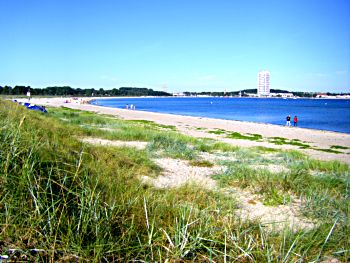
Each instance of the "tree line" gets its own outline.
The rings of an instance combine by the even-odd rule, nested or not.
[[[151,89],[144,88],[130,87],[122,87],[118,89],[104,90],[103,88],[97,89],[82,89],[78,88],[74,89],[69,86],[59,86],[47,87],[42,89],[38,88],[32,88],[29,86],[16,86],[12,88],[11,86],[0,86],[0,95],[26,95],[28,90],[32,96],[80,96],[78,97],[85,96],[171,96],[173,95],[166,92],[160,91],[155,91]]]
[[[32,88],[29,86],[16,86],[12,88],[11,86],[0,86],[0,95],[26,95],[29,90],[31,95],[38,96],[77,96],[81,97],[88,96],[88,97],[95,96],[131,96],[172,96],[172,94],[166,92],[160,91],[155,91],[151,89],[144,88],[130,87],[120,87],[119,89],[115,88],[110,90],[104,90],[103,88],[97,89],[82,89],[78,88],[74,89],[69,86],[57,86],[47,87],[42,89],[38,88]],[[249,94],[256,94],[258,90],[254,89],[246,89],[240,91],[218,92],[184,92],[184,96],[198,96],[202,95],[213,96],[238,96],[240,93],[242,97],[247,96]],[[275,89],[271,89],[271,93],[293,93],[294,96],[303,97],[316,97],[318,93],[312,92],[291,92],[284,90]],[[328,91],[327,95],[330,96],[341,95],[338,93],[329,93]],[[344,93],[343,95],[349,95],[349,93]]]

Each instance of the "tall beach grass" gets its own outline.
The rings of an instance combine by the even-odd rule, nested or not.
[[[0,227],[0,255],[8,255],[13,260],[48,261],[115,262],[139,261],[146,262],[189,262],[193,261],[214,262],[276,262],[317,261],[326,256],[336,257],[345,262],[349,259],[349,168],[341,163],[329,163],[307,160],[296,153],[280,153],[284,163],[291,169],[291,173],[278,175],[253,173],[244,164],[255,162],[262,150],[241,151],[235,147],[215,142],[192,138],[148,123],[146,130],[143,123],[127,122],[109,117],[65,109],[50,109],[47,115],[27,110],[12,102],[0,101]],[[293,232],[287,229],[273,233],[257,221],[244,221],[234,213],[238,208],[237,200],[218,191],[204,189],[194,185],[185,185],[176,189],[158,189],[143,184],[139,179],[144,175],[156,177],[162,171],[153,161],[154,154],[162,149],[167,157],[195,160],[200,152],[224,151],[241,157],[241,164],[233,163],[228,165],[227,173],[218,178],[219,182],[230,184],[243,183],[262,188],[263,194],[268,184],[282,193],[289,191],[306,199],[308,206],[305,210],[320,221],[316,228],[308,231]],[[120,140],[140,140],[149,142],[149,149],[141,150],[124,147],[106,147],[83,144],[79,139],[85,135]],[[100,130],[100,126],[113,128],[113,131]],[[310,174],[310,170],[320,172],[320,177]]]

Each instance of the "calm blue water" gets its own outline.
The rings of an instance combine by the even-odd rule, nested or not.
[[[311,99],[269,99],[247,98],[221,98],[207,97],[203,98],[187,97],[184,98],[125,98],[97,100],[91,103],[109,107],[124,108],[126,104],[135,104],[137,110],[184,115],[236,120],[266,123],[284,125],[286,116],[291,114],[292,120],[295,114],[299,119],[298,127],[334,131],[350,133],[350,100]]]

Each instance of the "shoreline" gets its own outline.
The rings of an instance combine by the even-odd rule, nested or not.
[[[126,96],[124,97],[93,97],[97,100],[98,99],[114,99],[135,98],[222,98],[233,99],[231,98],[240,99],[280,99],[293,100],[297,99],[302,100],[350,100],[350,97],[338,98],[340,97],[328,98],[322,97],[318,98],[308,97],[280,97],[248,97],[230,96],[224,97],[226,96]],[[83,98],[89,98],[87,97],[80,97]]]
[[[239,120],[222,118],[216,117],[196,116],[176,113],[160,112],[143,110],[139,110],[137,111],[144,112],[150,112],[162,114],[176,115],[179,116],[190,117],[203,118],[219,120],[225,120],[245,123],[262,124],[271,125],[281,127],[286,127],[285,125],[281,124],[276,124],[263,122],[259,122],[244,120]],[[163,98],[165,97],[161,97],[149,96],[150,97],[144,96],[146,97],[101,97],[103,98],[98,97],[93,98],[89,100],[87,100],[87,103],[96,106],[106,107],[107,108],[123,109],[125,108],[112,107],[95,104],[92,104],[92,102],[101,99],[99,100],[112,99],[123,99],[154,98]],[[340,131],[328,130],[324,130],[315,128],[299,127],[294,127],[290,126],[293,128],[303,129],[315,131],[329,132],[333,133],[342,134],[349,134],[350,136],[350,131],[349,133]],[[333,99],[323,98],[300,98],[302,99],[306,99],[327,100],[331,100]],[[208,97],[197,97],[200,98],[218,98],[214,96],[210,96]],[[257,97],[258,98],[246,97],[249,99],[261,99]],[[183,98],[195,98],[193,97],[180,97]],[[281,98],[271,98],[274,99],[283,99]],[[239,98],[237,97],[231,97],[234,98]],[[267,99],[265,98],[260,98],[263,99]],[[228,99],[230,98],[229,96]]]
[[[133,110],[121,108],[98,105],[92,104],[91,102],[99,99],[103,100],[108,99],[126,99],[149,98],[162,98],[164,97],[150,96],[146,96],[142,97],[83,97],[73,97],[85,102],[83,103],[65,103],[64,101],[73,99],[71,98],[62,98],[64,97],[56,98],[58,97],[52,98],[32,98],[29,102],[35,104],[47,106],[57,107],[73,105],[90,105],[94,107],[100,107],[110,109],[114,109],[124,111],[129,111],[133,112]],[[180,114],[157,112],[151,111],[137,110],[136,108],[135,112],[151,113],[165,115],[186,117],[190,117],[204,119],[230,121],[238,123],[248,123],[260,125],[264,125],[276,127],[280,127],[302,130],[319,132],[326,133],[333,133],[341,135],[349,135],[350,138],[350,133],[328,130],[315,129],[311,128],[299,127],[294,127],[292,126],[288,127],[284,125],[275,124],[260,122],[248,121],[238,120],[219,118],[200,116],[184,115]],[[21,98],[16,101],[21,101],[28,102],[27,98]],[[330,100],[324,98],[311,98],[314,99],[319,99]],[[304,99],[309,99],[308,97]]]
[[[186,117],[191,117],[203,119],[218,120],[225,120],[235,122],[244,123],[248,123],[260,125],[269,125],[273,126],[290,128],[302,130],[307,130],[331,133],[340,134],[346,134],[350,135],[350,133],[342,132],[338,131],[326,130],[317,129],[301,127],[297,126],[297,127],[292,126],[288,127],[284,125],[275,124],[260,122],[249,121],[245,120],[246,121],[240,120],[229,119],[219,118],[200,116],[195,116],[182,114],[168,113],[150,111],[142,110],[137,110],[135,111],[142,112],[151,113],[169,115],[179,116]],[[127,110],[122,108],[104,106],[100,105],[93,105],[95,104],[88,103],[89,105],[114,109],[125,110]]]
[[[181,115],[124,109],[108,107],[90,104],[83,97],[84,103],[65,103],[66,98],[42,98],[38,99],[34,98],[29,102],[36,104],[55,107],[65,107],[80,110],[90,111],[95,113],[112,115],[125,120],[146,120],[155,122],[164,125],[174,125],[179,132],[195,137],[215,139],[227,143],[241,147],[253,147],[260,146],[287,150],[292,149],[298,150],[307,154],[316,159],[329,160],[338,160],[350,164],[350,134],[330,131],[293,127],[289,127],[271,124],[240,121]],[[245,135],[254,134],[258,134],[267,140],[263,141],[254,141],[242,139],[233,139],[221,134],[213,134],[214,130],[223,130],[229,133],[237,133]],[[275,137],[280,137],[301,142],[310,145],[310,149],[303,149],[289,144],[277,145],[267,141]],[[337,153],[327,152],[332,146],[344,147],[343,153]],[[97,98],[89,98],[89,101]],[[313,147],[319,149],[314,151]]]

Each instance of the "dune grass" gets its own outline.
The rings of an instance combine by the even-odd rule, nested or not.
[[[206,160],[192,160],[194,161],[190,161],[190,165],[192,166],[203,167],[212,167],[215,165],[211,162]]]
[[[310,145],[297,139],[293,139],[291,140],[281,137],[271,137],[267,139],[269,142],[278,145],[291,145],[296,146],[302,149],[307,149],[311,147]]]
[[[227,138],[237,139],[241,139],[254,141],[258,141],[262,139],[262,136],[259,134],[248,134],[244,135],[237,132],[230,132],[229,134],[228,132]]]
[[[346,147],[338,145],[333,145],[329,148],[333,149],[337,149],[348,150],[350,149],[350,147]]]
[[[309,149],[337,154],[343,154],[344,152],[339,150],[348,150],[349,148],[350,147],[346,147],[334,145],[329,148],[321,148],[313,147],[307,143],[305,142],[301,142],[300,140],[296,139],[289,139],[282,137],[272,137],[264,138],[262,135],[258,134],[254,134],[246,133],[248,134],[243,134],[236,132],[231,132],[221,129],[217,129],[207,132],[209,133],[219,135],[226,135],[227,138],[233,139],[237,139],[255,141],[264,141],[277,145],[289,145],[298,147],[300,149]]]
[[[264,157],[262,151],[271,154],[271,150],[261,148],[246,150],[209,140],[192,138],[172,131],[165,131],[152,124],[145,128],[144,123],[128,122],[106,116],[66,109],[50,109],[47,115],[31,111],[11,102],[0,101],[0,227],[0,255],[9,255],[12,260],[44,261],[121,262],[135,261],[152,262],[188,262],[193,261],[214,262],[279,262],[314,261],[327,256],[336,257],[345,262],[349,259],[349,166],[336,162],[322,162],[308,159],[298,152],[272,152],[281,163],[291,169],[290,173],[272,174],[265,170],[260,172],[249,168],[249,164],[273,162],[273,157]],[[204,189],[194,185],[187,185],[174,189],[158,189],[142,184],[139,178],[144,175],[156,177],[161,172],[151,159],[160,151],[166,156],[191,160],[198,165],[197,155],[202,151],[210,153],[221,151],[237,157],[240,162],[227,162],[227,171],[216,179],[224,186],[252,187],[274,205],[285,202],[289,193],[306,199],[305,213],[320,220],[317,227],[309,231],[292,232],[287,229],[277,233],[271,232],[258,222],[244,221],[236,216],[237,200],[218,191]],[[79,137],[94,136],[108,139],[149,141],[149,147],[145,150],[137,150],[125,147],[103,147],[82,144]],[[114,131],[101,130],[100,127],[108,127]]]
[[[253,134],[247,133],[249,134],[243,134],[236,132],[231,132],[221,129],[216,129],[208,132],[209,133],[219,135],[226,135],[227,138],[236,139],[248,140],[255,141],[259,141],[263,139],[262,135],[258,134]]]

